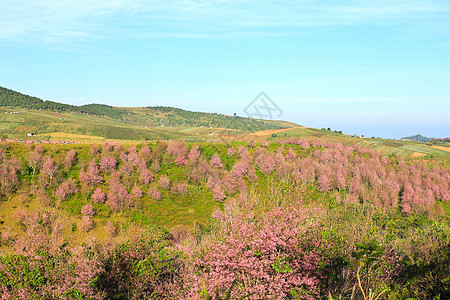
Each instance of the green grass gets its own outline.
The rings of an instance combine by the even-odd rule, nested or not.
[[[399,148],[403,145],[402,144],[393,142],[391,141],[375,140],[364,140],[366,141],[361,141],[356,145],[363,147],[369,148],[382,153],[385,155],[394,155],[400,157],[405,158],[409,156],[415,152],[407,149]]]
[[[0,110],[0,135],[15,139],[27,139],[27,133],[33,132],[38,135],[37,139],[63,139],[67,140],[74,139],[73,135],[83,135],[81,136],[118,140],[131,140],[140,141],[144,140],[173,139],[183,139],[187,141],[192,141],[213,140],[218,139],[217,134],[223,132],[223,128],[209,128],[209,125],[202,128],[198,127],[189,126],[187,121],[185,126],[178,126],[174,127],[166,126],[161,126],[149,122],[150,116],[143,118],[137,118],[131,122],[126,122],[102,116],[83,114],[78,112],[68,113],[70,112],[60,113],[43,110],[35,110],[15,108],[16,109],[4,109]],[[266,120],[260,127],[263,129],[272,128],[279,128],[282,123],[277,121],[275,126]],[[235,130],[232,133],[238,136],[249,133],[249,131]],[[18,111],[20,114],[5,114],[5,112]],[[209,115],[202,115],[202,118],[206,120]],[[209,132],[214,132],[216,136],[210,136]],[[61,133],[66,133],[67,137],[61,136]],[[132,111],[140,110],[136,108]]]
[[[275,141],[292,137],[296,137],[308,139],[322,139],[331,141],[335,142],[339,142],[346,145],[356,144],[361,139],[342,134],[337,132],[319,129],[304,127],[300,127],[289,130],[272,135],[268,140]]]
[[[27,133],[31,132],[47,137],[52,138],[52,133],[68,133],[68,140],[73,135],[82,135],[109,139],[128,140],[141,140],[174,139],[199,140],[199,138],[185,133],[177,129],[173,129],[144,127],[140,125],[130,124],[112,119],[76,113],[70,113],[62,114],[45,111],[37,111],[20,109],[16,109],[19,114],[0,114],[0,135],[6,135],[10,138],[23,139],[27,139]],[[26,130],[19,130],[24,127]],[[52,139],[58,139],[59,136]]]
[[[438,149],[429,147],[423,144],[405,144],[407,145],[402,145],[401,148],[416,152],[425,153],[430,155],[441,156],[445,156],[449,154],[447,153],[449,152]]]
[[[141,222],[145,224],[157,224],[164,227],[169,228],[175,225],[181,225],[192,228],[197,223],[206,225],[215,207],[219,207],[221,204],[212,201],[211,192],[201,187],[191,187],[188,195],[171,195],[170,192],[164,192],[162,199],[157,201],[146,198],[143,199],[143,209],[135,210],[132,214],[133,221]]]

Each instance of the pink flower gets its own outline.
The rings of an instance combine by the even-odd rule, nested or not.
[[[92,195],[92,198],[95,203],[103,203],[105,201],[106,197],[106,196],[102,191],[100,188],[97,188]]]
[[[152,186],[151,186],[148,191],[148,196],[152,198],[154,200],[158,200],[158,201],[162,199],[162,195],[161,193],[156,187]]]
[[[159,184],[162,189],[167,190],[170,188],[170,179],[166,176],[162,176],[159,181]]]
[[[92,204],[87,204],[81,208],[81,213],[86,216],[91,217],[93,217],[95,214],[95,212],[93,208]]]
[[[102,158],[100,160],[100,170],[105,173],[108,173],[116,169],[117,163],[117,161],[115,157],[107,156],[102,156]]]
[[[228,156],[232,156],[236,155],[236,151],[237,152],[235,148],[233,147],[232,147],[228,148],[227,156],[228,154]]]
[[[175,160],[175,164],[179,166],[183,166],[186,165],[187,161],[186,161],[185,157],[180,155],[181,156],[178,156]]]
[[[132,194],[134,198],[139,199],[143,196],[143,194],[142,190],[138,187],[134,187],[132,191]]]
[[[213,190],[213,199],[216,201],[223,201],[226,197],[226,196],[222,189],[220,185],[216,185]]]
[[[211,159],[210,162],[211,167],[216,168],[223,168],[223,165],[219,156],[216,152]]]
[[[200,152],[198,145],[194,145],[189,153],[189,158],[191,161],[195,161],[199,158],[201,153]]]

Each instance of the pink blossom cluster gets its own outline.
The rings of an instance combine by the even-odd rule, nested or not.
[[[224,238],[216,241],[196,257],[195,266],[200,272],[194,274],[194,283],[191,291],[193,296],[203,289],[204,283],[209,295],[224,295],[233,284],[231,299],[237,299],[244,297],[251,299],[287,299],[293,296],[292,291],[303,291],[297,299],[317,299],[320,293],[319,283],[323,276],[319,272],[318,266],[328,261],[324,256],[324,250],[327,246],[320,238],[320,228],[314,223],[304,222],[308,215],[306,211],[291,207],[286,208],[275,208],[262,217],[256,218],[253,213],[244,211],[240,214],[229,215],[225,219],[223,214],[216,214],[218,219],[224,223]]]

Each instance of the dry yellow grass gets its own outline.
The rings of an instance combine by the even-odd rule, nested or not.
[[[29,212],[38,213],[51,212],[58,217],[60,223],[63,229],[62,233],[64,237],[69,238],[72,244],[77,245],[88,240],[94,240],[103,243],[109,239],[109,235],[106,231],[104,226],[107,220],[94,218],[94,228],[87,233],[79,229],[72,233],[72,225],[78,224],[80,220],[79,216],[70,215],[68,212],[57,207],[45,207],[35,198],[31,198],[26,193],[13,196],[11,200],[2,199],[0,202],[0,221],[4,221],[0,226],[0,232],[6,231],[13,235],[24,235],[25,233],[19,225],[17,215],[23,212]],[[125,224],[128,220],[120,214],[113,214],[107,219],[116,224]],[[14,247],[4,243],[0,243],[0,253],[3,255],[10,254],[14,254]],[[137,228],[133,225],[128,225],[131,229],[129,233],[123,235],[124,237],[131,236],[132,231],[136,232]]]
[[[409,157],[414,158],[418,158],[427,156],[427,154],[426,153],[416,152],[412,153],[414,154],[409,155]]]
[[[75,134],[60,132],[54,132],[52,133],[47,133],[39,134],[35,135],[34,139],[42,139],[49,140],[47,139],[58,141],[74,141],[80,144],[90,144],[97,143],[99,144],[107,140],[112,141],[118,141],[115,139],[106,139],[102,137],[85,135]],[[135,145],[143,142],[142,141],[136,140],[127,140],[121,139],[120,142],[122,144],[130,144]]]
[[[18,125],[20,126],[16,127],[14,131],[17,132],[25,132],[30,133],[35,132],[36,128],[35,126],[28,126]]]
[[[105,139],[101,137],[84,135],[67,133],[61,132],[53,132],[51,133],[36,134],[36,138],[39,138],[37,139],[44,137],[51,137],[52,140],[70,140],[82,142],[88,142],[86,141],[93,142],[100,142],[105,140]]]
[[[445,151],[450,152],[450,147],[438,146],[430,146],[433,148]]]
[[[271,136],[272,134],[276,134],[287,131],[298,128],[303,128],[301,127],[290,127],[292,128],[288,128],[278,129],[268,130],[260,131],[252,133],[252,135],[259,136]]]

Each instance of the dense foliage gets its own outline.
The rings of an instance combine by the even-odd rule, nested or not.
[[[80,106],[69,105],[51,101],[45,101],[36,97],[29,96],[6,88],[0,87],[0,106],[9,107],[19,107],[31,109],[40,109],[56,111],[76,111],[89,114],[109,116],[109,117],[117,119],[123,119],[131,114],[131,113],[122,109],[118,109],[107,105],[99,104],[92,104]]]
[[[313,140],[289,139],[280,144],[204,143],[188,144],[181,140],[137,145],[123,145],[106,141],[100,146],[62,146],[3,143],[0,150],[0,188],[2,210],[14,215],[1,214],[0,290],[4,299],[62,299],[67,298],[118,299],[336,299],[426,299],[450,297],[449,245],[450,169],[439,164],[384,156],[372,150]]]
[[[285,126],[278,125],[264,120],[260,120],[234,115],[236,116],[229,116],[221,114],[186,111],[187,110],[177,108],[156,106],[154,107],[146,107],[147,111],[151,112],[158,119],[160,123],[169,126],[207,127],[235,129],[251,131],[256,130],[263,130],[283,128]]]

